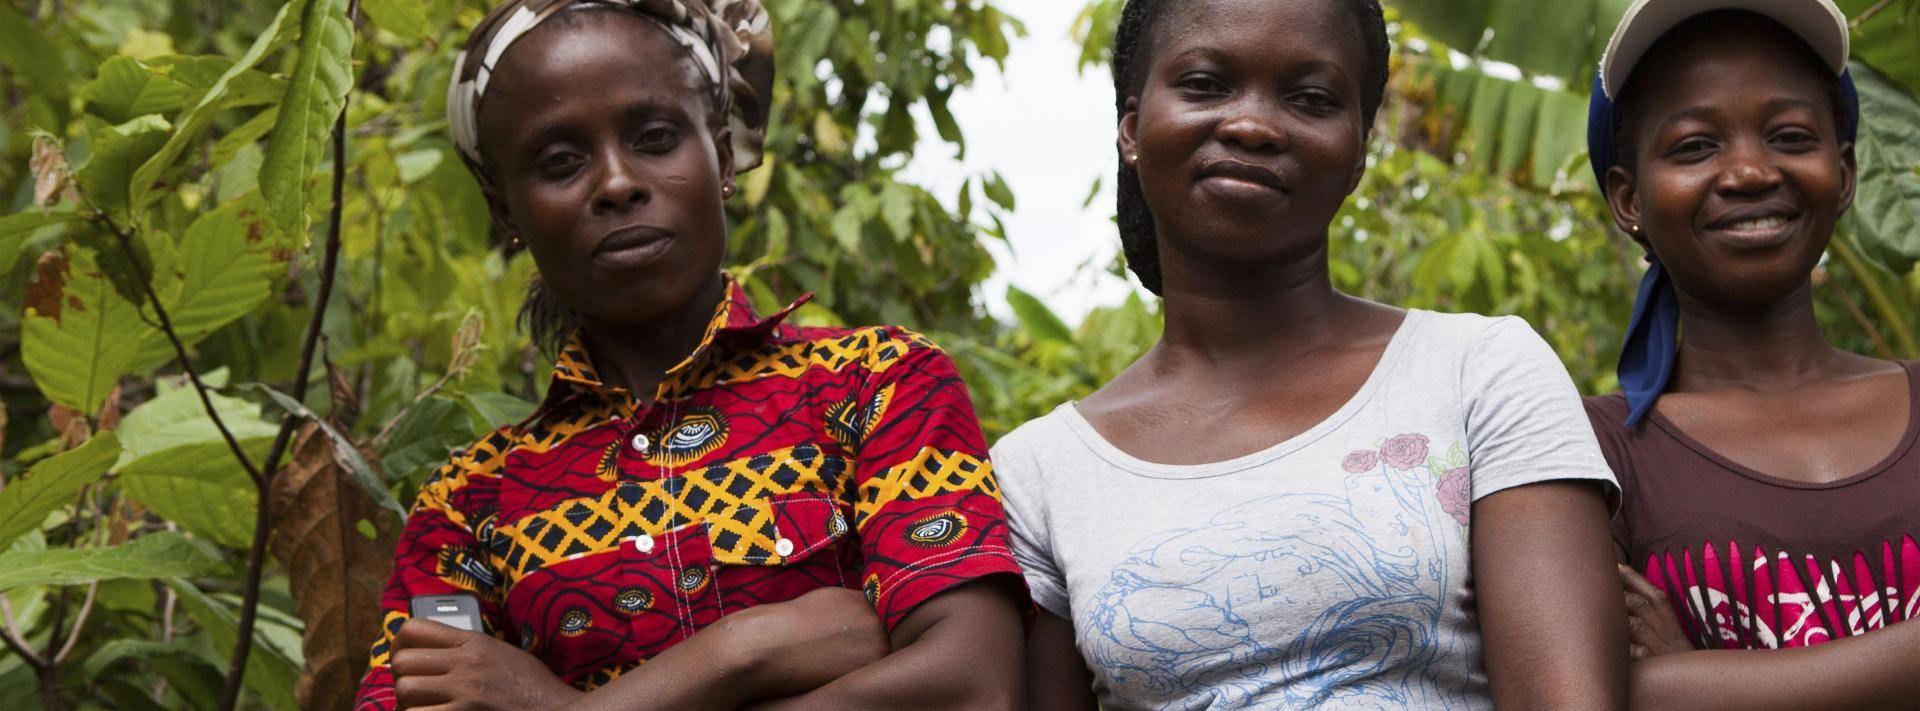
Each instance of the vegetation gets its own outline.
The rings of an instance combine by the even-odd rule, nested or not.
[[[429,468],[486,429],[522,418],[543,394],[545,363],[513,323],[532,262],[505,247],[445,133],[444,93],[457,43],[486,10],[486,0],[13,0],[0,8],[0,467],[0,700],[50,708],[343,707],[363,667],[401,513]],[[897,177],[918,141],[917,111],[958,151],[966,140],[945,104],[981,63],[1002,61],[1021,25],[988,0],[768,0],[781,38],[768,166],[748,175],[731,207],[731,269],[765,309],[808,290],[818,297],[796,315],[803,323],[903,323],[928,331],[959,359],[991,436],[1111,378],[1158,336],[1158,308],[1141,297],[1097,310],[1072,327],[1024,292],[1006,294],[1017,322],[997,323],[983,308],[979,285],[995,268],[982,243],[1006,237],[999,220],[1016,200],[997,174],[974,175],[956,196],[937,196]],[[1336,225],[1333,271],[1341,287],[1392,303],[1524,315],[1547,335],[1587,390],[1605,391],[1638,266],[1638,249],[1610,230],[1580,157],[1588,63],[1626,0],[1568,0],[1590,12],[1520,0],[1391,1],[1398,65],[1369,176]],[[1865,352],[1920,358],[1920,102],[1920,0],[1843,1],[1855,18],[1859,77],[1868,107],[1860,201],[1822,274],[1822,315],[1835,335]],[[1088,71],[1097,71],[1119,2],[1097,0],[1080,26]]]

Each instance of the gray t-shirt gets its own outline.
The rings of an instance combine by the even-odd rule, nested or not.
[[[1345,708],[1491,709],[1469,579],[1468,518],[1472,501],[1504,489],[1547,480],[1586,479],[1606,482],[1611,497],[1618,493],[1574,387],[1552,350],[1522,319],[1444,314],[1411,310],[1366,383],[1336,413],[1307,431],[1254,454],[1211,464],[1180,466],[1143,462],[1105,441],[1070,402],[1005,436],[991,452],[1014,533],[1015,552],[1037,604],[1074,624],[1076,645],[1095,676],[1094,689],[1104,709]]]

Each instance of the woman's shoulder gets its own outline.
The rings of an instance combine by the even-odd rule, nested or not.
[[[1037,453],[1052,448],[1058,448],[1063,441],[1076,439],[1071,419],[1078,416],[1073,412],[1074,402],[1066,402],[1058,405],[1046,414],[1023,423],[996,441],[992,448],[992,454],[996,462],[1002,458],[1031,460]]]

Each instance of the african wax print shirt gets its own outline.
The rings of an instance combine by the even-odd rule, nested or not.
[[[1010,551],[997,487],[966,388],[949,358],[924,336],[895,327],[848,329],[799,327],[781,322],[800,302],[764,319],[754,314],[741,287],[731,282],[696,351],[668,372],[650,402],[600,381],[578,336],[558,357],[547,401],[529,421],[501,429],[456,454],[423,485],[396,552],[396,567],[383,598],[384,622],[359,693],[358,709],[388,709],[395,705],[389,648],[415,596],[468,592],[479,598],[487,631],[538,656],[561,679],[580,688],[598,687],[733,611],[791,599],[823,586],[862,587],[889,630],[920,602],[961,583],[992,574],[1019,572]]]

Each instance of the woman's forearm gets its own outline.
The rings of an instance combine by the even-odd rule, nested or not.
[[[878,661],[804,695],[769,703],[765,709],[1018,709],[1023,688],[1021,622],[1008,587],[999,581],[982,580],[951,590],[921,604],[894,629],[893,652]]]
[[[754,684],[751,664],[729,640],[736,637],[736,622],[729,616],[724,618],[566,706],[571,711],[604,711],[699,710],[731,711],[756,698],[759,687]]]
[[[1631,664],[1629,687],[1633,708],[1752,709],[1874,709],[1911,707],[1920,703],[1920,642],[1920,622],[1903,622],[1862,635],[1808,647],[1773,650],[1705,650],[1659,656]]]

